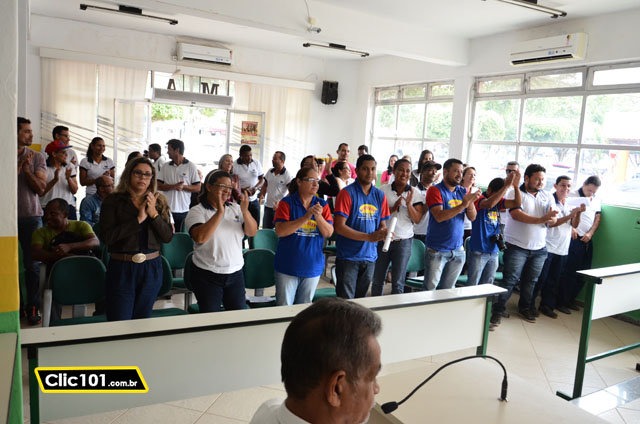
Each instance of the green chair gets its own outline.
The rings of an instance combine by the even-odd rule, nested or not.
[[[425,267],[425,251],[426,249],[424,243],[420,240],[413,238],[411,255],[407,267],[407,272],[416,272],[423,271]],[[405,285],[413,290],[424,290],[424,284],[422,280],[417,280],[410,278],[405,281]]]
[[[317,289],[312,300],[314,302],[322,298],[329,297],[337,297],[336,288],[335,289],[336,281],[336,267],[334,264],[331,268],[331,277],[330,281],[333,287],[329,287]]]
[[[243,270],[245,282],[246,289],[262,289],[275,286],[274,263],[275,253],[268,249],[254,248],[244,253],[244,258],[245,264]],[[253,301],[247,297],[247,304],[252,308],[271,306],[276,306],[275,297],[271,297],[271,300],[267,302],[257,302]]]
[[[191,281],[191,271],[193,252],[192,252],[187,255],[185,262],[184,269],[184,280],[185,286],[189,291],[193,292]],[[200,313],[199,306],[196,302],[195,304],[189,304],[187,307],[187,311],[189,314]]]
[[[173,279],[172,270],[168,261],[164,256],[161,256],[162,264],[163,276],[162,285],[158,295],[159,297],[167,294],[172,290]],[[184,310],[179,308],[165,308],[161,309],[156,309],[152,310],[151,317],[162,317],[169,316],[184,315],[188,313]]]
[[[53,265],[49,277],[49,287],[45,291],[43,310],[43,326],[55,326],[102,322],[106,321],[106,315],[81,317],[51,321],[52,300],[61,305],[80,305],[104,300],[105,294],[105,283],[106,269],[104,265],[99,259],[89,256],[74,256],[61,259]]]
[[[324,247],[323,248],[323,253],[325,257],[325,272],[328,265],[328,260],[330,256],[336,256],[337,254],[337,249],[336,245],[337,233],[334,231],[329,239],[326,239],[326,243]]]
[[[496,271],[494,275],[494,283],[497,281],[502,281],[504,277],[503,272],[501,271]],[[499,264],[499,268],[501,268],[504,264],[504,258],[503,260],[504,252],[499,250],[498,254]]]
[[[194,243],[189,234],[179,232],[173,234],[172,240],[168,243],[162,245],[161,253],[168,261],[172,270],[173,280],[172,285],[173,289],[173,293],[185,293],[185,304],[184,309],[186,311],[190,302],[191,291],[186,288],[184,282],[184,277],[176,275],[184,268],[187,255],[193,251],[194,247]]]
[[[277,249],[278,239],[274,229],[260,229],[254,237],[252,237],[253,243],[253,249],[266,249],[270,250],[275,253]]]

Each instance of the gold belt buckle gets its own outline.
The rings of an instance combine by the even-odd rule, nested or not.
[[[133,262],[138,264],[142,263],[146,261],[146,255],[142,253],[138,253],[132,256],[132,260]]]

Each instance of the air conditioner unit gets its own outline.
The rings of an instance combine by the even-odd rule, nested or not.
[[[172,104],[180,104],[184,105],[223,108],[230,108],[233,103],[233,97],[218,95],[193,92],[154,88],[152,98],[153,102],[160,102]]]
[[[177,54],[178,60],[182,60],[197,61],[206,63],[226,65],[229,66],[232,64],[232,51],[228,49],[187,43],[181,42],[177,42]]]
[[[564,35],[527,41],[520,43],[514,47],[510,55],[510,61],[511,65],[515,66],[548,62],[580,60],[585,58],[587,46],[587,33],[574,33]]]

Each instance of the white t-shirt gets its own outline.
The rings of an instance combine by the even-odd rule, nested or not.
[[[158,175],[162,167],[166,162],[166,159],[162,156],[161,155],[158,159],[153,162],[153,165],[156,170],[156,175]]]
[[[74,167],[73,168],[73,174],[75,175],[77,171],[77,169],[76,169],[79,165],[80,164],[77,158],[77,155],[75,151],[71,148],[67,149],[66,148],[68,166]]]
[[[74,197],[70,190],[68,182],[65,176],[66,168],[62,167],[59,172],[57,183],[45,195],[40,197],[40,203],[43,210],[49,201],[56,198],[61,198],[68,202],[70,205],[75,206],[76,202]],[[55,167],[51,166],[47,166],[46,171],[46,180],[47,184],[54,179],[55,171]],[[73,165],[69,163],[66,167],[72,169],[71,177],[76,177]]]
[[[563,224],[555,227],[548,228],[547,234],[546,245],[548,252],[554,254],[563,256],[568,255],[569,248],[571,237],[571,219]],[[559,219],[571,215],[571,208],[567,205],[559,202],[554,198],[556,201],[556,207],[560,213],[555,217]]]
[[[176,165],[172,160],[162,167],[156,179],[165,184],[175,184],[182,180],[186,186],[200,183],[200,178],[195,164],[183,157],[183,161],[180,165]],[[188,211],[191,201],[191,192],[185,191],[170,190],[162,192],[167,198],[171,211],[175,213],[183,213]]]
[[[211,237],[203,243],[195,244],[193,256],[193,262],[198,268],[221,274],[231,274],[242,269],[244,262],[242,251],[242,241],[244,236],[243,225],[244,221],[240,206],[235,203],[226,203],[224,216]],[[205,201],[190,209],[185,220],[185,227],[188,233],[194,225],[206,223],[217,211]]]
[[[267,182],[267,188],[265,206],[273,209],[275,202],[279,202],[288,192],[288,185],[292,178],[288,170],[284,167],[278,175],[276,175],[273,168],[264,175],[264,177]]]
[[[592,227],[595,219],[595,215],[601,213],[601,204],[600,199],[595,196],[589,201],[589,203],[586,207],[586,211],[582,213],[580,217],[580,222],[576,230],[580,237],[584,236]],[[570,193],[568,197],[585,197],[580,195],[581,187],[578,191]],[[585,200],[589,200],[586,197]]]
[[[115,165],[111,159],[103,156],[101,162],[99,163],[94,162],[93,160],[91,161],[86,157],[81,161],[79,165],[81,169],[85,169],[87,173],[87,177],[90,179],[96,179],[104,174],[105,172],[115,168]],[[96,190],[95,184],[86,187],[86,195],[88,196],[96,193],[97,189]],[[68,153],[67,159],[70,162],[71,159]]]
[[[258,409],[249,424],[311,424],[306,421],[298,417],[288,410],[284,401],[284,399],[272,399],[264,402]]]
[[[546,224],[526,224],[516,220],[512,216],[506,223],[504,234],[506,242],[513,244],[523,249],[532,250],[538,250],[544,248],[546,244],[547,228]],[[525,191],[521,190],[522,203],[521,207],[516,209],[520,209],[527,214],[534,217],[541,217],[547,213],[550,208],[557,209],[555,205],[555,201],[552,194],[543,190],[539,191],[535,196]],[[505,200],[513,200],[516,192],[512,191],[505,196]]]
[[[426,235],[428,227],[429,219],[429,212],[427,208],[427,211],[419,223],[414,224],[414,234],[419,235]],[[420,182],[416,188],[419,192],[421,201],[426,206],[426,195],[429,188],[424,188]]]
[[[470,220],[468,218],[465,212],[464,217],[464,230],[471,230],[473,222]],[[474,187],[471,188],[471,193],[477,192],[479,189],[479,188],[474,186]]]
[[[243,189],[253,187],[258,183],[260,176],[263,176],[263,170],[259,161],[254,159],[248,164],[240,164],[237,160],[234,164],[234,174],[238,176],[241,188]],[[252,201],[256,200],[258,195],[258,191],[248,199]]]
[[[390,218],[397,217],[397,223],[394,232],[394,240],[399,240],[412,238],[414,234],[414,224],[411,220],[408,213],[408,209],[404,200],[398,211],[392,214]],[[406,199],[409,190],[412,190],[412,203],[414,206],[422,204],[424,202],[418,189],[408,185],[404,192],[398,194],[393,188],[393,184],[385,184],[380,188],[387,198],[387,202],[390,210],[400,197],[401,196]]]

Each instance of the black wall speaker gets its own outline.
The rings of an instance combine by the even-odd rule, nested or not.
[[[323,81],[323,85],[321,99],[322,104],[336,104],[338,97],[338,81]]]

